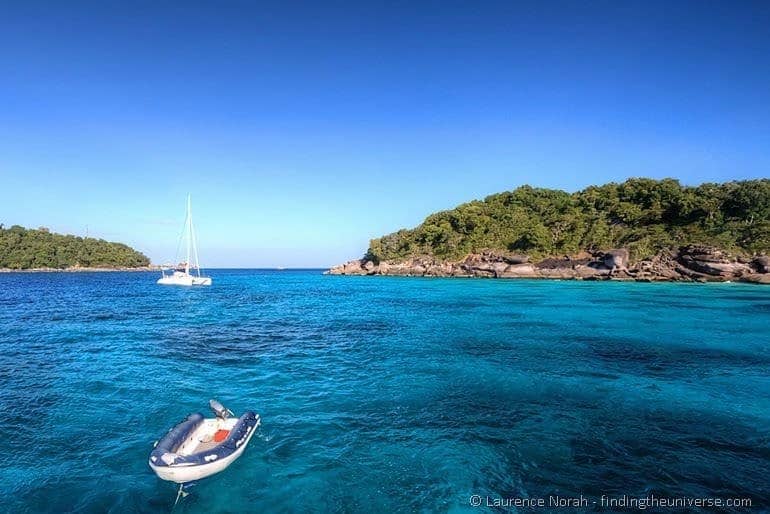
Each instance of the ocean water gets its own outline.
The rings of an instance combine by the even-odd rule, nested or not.
[[[152,273],[80,273],[0,274],[0,506],[6,512],[172,512],[175,485],[158,480],[146,463],[154,441],[190,411],[207,413],[207,400],[217,398],[237,413],[253,408],[264,422],[242,457],[223,473],[195,484],[173,512],[479,512],[516,510],[470,505],[472,495],[488,499],[584,496],[594,502],[602,496],[751,498],[753,513],[770,510],[770,287],[737,284],[662,284],[322,276],[319,271],[213,270],[214,287],[189,289],[157,286]],[[632,512],[593,505],[561,512]]]

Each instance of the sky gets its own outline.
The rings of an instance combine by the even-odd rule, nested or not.
[[[186,194],[191,193],[203,267],[325,267],[362,256],[371,238],[418,224],[430,213],[525,184],[570,190],[636,176],[679,178],[684,184],[770,177],[770,2],[466,1],[413,1],[381,2],[109,2],[2,2],[0,20],[0,222],[126,242],[159,263],[172,262],[184,218]]]

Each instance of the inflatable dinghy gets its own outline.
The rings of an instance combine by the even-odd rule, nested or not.
[[[198,480],[212,475],[224,470],[242,454],[260,423],[260,416],[251,411],[247,411],[238,418],[232,417],[233,413],[215,400],[210,400],[210,407],[215,413],[215,418],[206,418],[200,413],[191,414],[184,420],[171,429],[163,438],[156,442],[149,459],[149,465],[159,478],[181,484]]]

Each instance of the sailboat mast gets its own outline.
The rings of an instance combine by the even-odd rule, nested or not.
[[[191,206],[190,208],[190,233],[193,255],[194,260],[194,264],[198,277],[200,277],[200,269],[196,238],[192,218]]]
[[[186,274],[189,274],[190,268],[191,251],[192,237],[192,230],[191,207],[191,201],[190,196],[188,193],[187,204],[187,232],[186,257],[185,270]]]

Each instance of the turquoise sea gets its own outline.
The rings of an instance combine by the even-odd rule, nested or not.
[[[262,415],[263,425],[242,457],[225,472],[194,485],[173,512],[207,513],[276,512],[488,512],[496,508],[470,505],[472,494],[491,499],[583,496],[595,502],[603,495],[751,498],[753,513],[770,510],[770,288],[739,284],[662,284],[322,276],[319,271],[213,270],[214,287],[190,289],[158,286],[152,273],[74,273],[0,274],[0,510],[7,512],[172,512],[175,485],[158,480],[146,464],[154,441],[190,411],[207,412],[207,400],[217,398],[237,413],[250,408]],[[561,512],[633,512],[591,505]],[[715,512],[691,507],[677,512]]]

